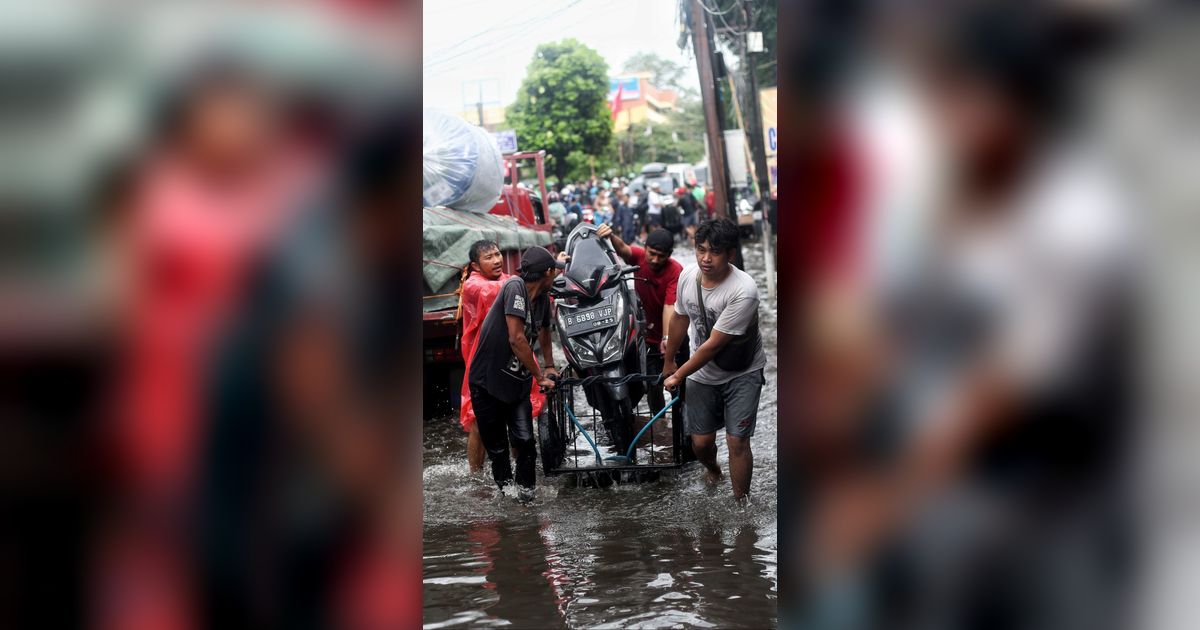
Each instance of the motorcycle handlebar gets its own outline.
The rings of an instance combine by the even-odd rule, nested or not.
[[[632,382],[646,382],[654,384],[658,384],[665,380],[661,374],[652,375],[642,374],[628,374],[620,377],[606,376],[600,376],[600,375],[574,379],[559,379],[555,382],[558,387],[562,387],[578,385],[585,386],[591,385],[596,383],[611,384],[626,384]]]

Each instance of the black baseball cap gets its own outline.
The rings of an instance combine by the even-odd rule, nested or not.
[[[561,269],[565,268],[565,264],[559,261],[548,251],[544,247],[535,246],[527,249],[522,256],[521,262],[518,271],[522,275],[541,275],[551,268],[556,268]]]
[[[649,233],[646,239],[646,247],[660,251],[669,253],[673,250],[674,242],[674,237],[667,229],[658,228]]]

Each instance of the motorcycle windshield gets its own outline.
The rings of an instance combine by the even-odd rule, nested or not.
[[[600,241],[594,238],[583,238],[575,241],[572,246],[571,259],[566,270],[566,276],[575,284],[585,289],[588,295],[593,296],[597,294],[601,287],[604,270],[615,265],[613,259]]]
[[[608,253],[596,238],[588,238],[575,241],[571,254],[571,261],[568,267],[608,267],[614,264]]]

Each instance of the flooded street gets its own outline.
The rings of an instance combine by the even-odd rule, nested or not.
[[[776,626],[777,586],[776,311],[766,300],[762,247],[758,242],[743,245],[747,269],[758,281],[762,301],[760,320],[768,362],[757,430],[752,440],[754,471],[750,500],[743,508],[732,502],[728,473],[719,489],[709,489],[702,480],[702,468],[696,463],[664,474],[658,482],[595,488],[568,487],[561,478],[544,478],[538,465],[538,499],[528,507],[498,493],[487,471],[471,475],[465,457],[466,437],[455,414],[426,420],[424,436],[424,627],[607,628],[768,628]],[[680,245],[674,254],[685,266],[695,261],[690,247]],[[718,461],[727,472],[728,454],[720,435]]]

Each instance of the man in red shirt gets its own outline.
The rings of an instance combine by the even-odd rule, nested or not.
[[[666,346],[666,332],[674,315],[677,282],[683,267],[679,262],[671,258],[674,242],[673,235],[666,229],[655,229],[647,236],[645,248],[627,245],[614,233],[610,225],[601,225],[596,236],[609,239],[618,255],[629,264],[641,266],[635,274],[635,286],[646,315],[645,339],[648,351],[647,362],[647,372],[654,375],[663,365],[663,350]],[[661,386],[648,387],[648,398],[653,411],[657,413],[665,404],[663,390]]]

